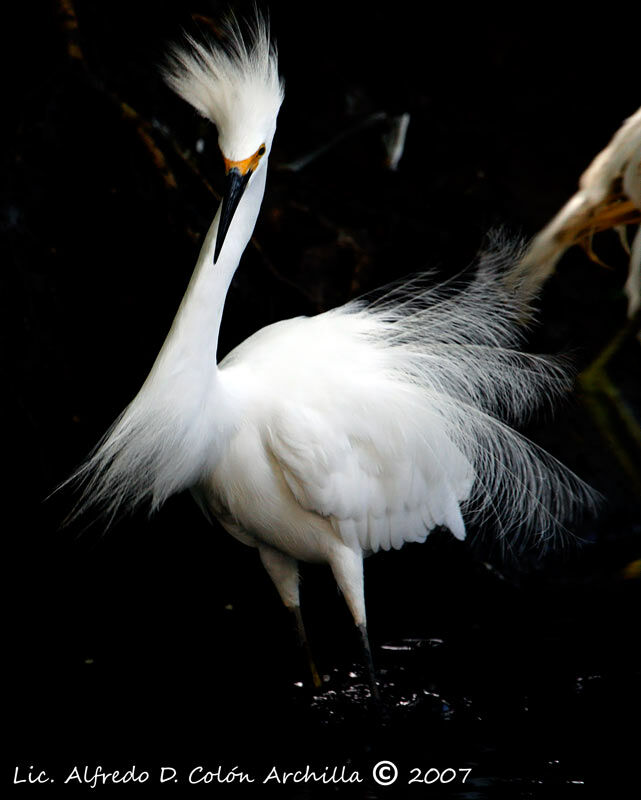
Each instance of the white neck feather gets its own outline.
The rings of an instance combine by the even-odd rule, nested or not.
[[[171,328],[152,371],[169,369],[170,374],[175,374],[176,361],[181,369],[190,368],[200,372],[204,380],[216,372],[217,349],[219,332],[227,292],[242,255],[252,235],[264,194],[267,163],[252,176],[235,213],[217,263],[213,261],[220,214],[219,208],[211,225],[201,249],[196,267]]]

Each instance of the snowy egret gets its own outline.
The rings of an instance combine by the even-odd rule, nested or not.
[[[294,613],[302,643],[307,644],[299,603],[298,561],[328,563],[360,631],[374,693],[376,689],[367,632],[363,580],[363,556],[425,539],[434,528],[444,526],[461,541],[467,535],[464,517],[491,520],[501,535],[528,530],[543,538],[589,493],[577,478],[510,428],[508,423],[523,419],[539,401],[567,386],[567,379],[558,364],[515,350],[526,305],[505,284],[503,272],[520,258],[519,246],[505,246],[482,258],[474,279],[457,287],[430,288],[431,276],[423,275],[390,289],[376,301],[357,300],[322,314],[279,321],[258,331],[217,364],[218,336],[226,293],[254,227],[264,194],[268,160],[284,91],[266,22],[258,17],[248,35],[230,23],[225,45],[193,41],[173,50],[166,77],[178,94],[216,125],[226,172],[226,191],[203,244],[193,276],[168,335],[142,388],[75,476],[85,484],[79,511],[96,504],[109,516],[147,501],[156,511],[171,494],[189,488],[205,513],[243,543],[256,548],[286,607]],[[310,658],[315,685],[320,680]]]

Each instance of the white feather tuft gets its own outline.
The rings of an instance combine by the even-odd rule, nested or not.
[[[219,429],[209,413],[206,394],[192,391],[200,384],[186,375],[174,375],[173,380],[163,374],[162,365],[157,362],[151,374],[137,395],[117,419],[86,461],[69,480],[82,487],[82,496],[70,516],[69,521],[83,514],[90,508],[97,508],[108,526],[120,511],[132,511],[143,503],[148,503],[150,513],[156,511],[171,495],[195,484],[208,465]]]
[[[267,22],[257,13],[249,28],[248,36],[244,38],[238,25],[233,19],[223,28],[226,36],[223,44],[210,42],[202,43],[187,35],[187,47],[174,46],[165,73],[167,83],[201,114],[215,123],[218,129],[220,147],[226,157],[233,160],[243,159],[254,153],[263,142],[259,140],[263,130],[272,130],[284,95],[283,83],[279,77],[276,48],[271,41]]]

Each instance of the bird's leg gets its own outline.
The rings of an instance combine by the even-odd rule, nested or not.
[[[290,609],[294,616],[299,642],[307,658],[311,674],[314,687],[318,689],[322,686],[322,681],[320,677],[312,655],[311,649],[308,642],[300,607],[298,604]]]
[[[380,697],[367,630],[366,621],[364,593],[363,561],[361,555],[346,547],[336,553],[329,561],[336,581],[344,597],[360,633],[370,685],[373,697],[379,702]]]
[[[368,635],[366,624],[362,623],[357,625],[358,629],[360,633],[365,657],[365,662],[367,666],[372,693],[376,700],[380,700],[380,696],[378,686],[376,680],[376,675]]]
[[[271,578],[285,606],[293,615],[297,632],[299,643],[305,654],[308,662],[314,687],[318,689],[323,685],[315,664],[308,641],[300,609],[298,568],[297,563],[294,559],[269,546],[259,544],[259,552],[261,560],[267,572]]]

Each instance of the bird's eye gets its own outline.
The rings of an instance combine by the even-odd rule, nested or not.
[[[265,145],[261,145],[257,152],[258,157],[259,156],[263,156],[265,154],[266,150],[266,149]]]

